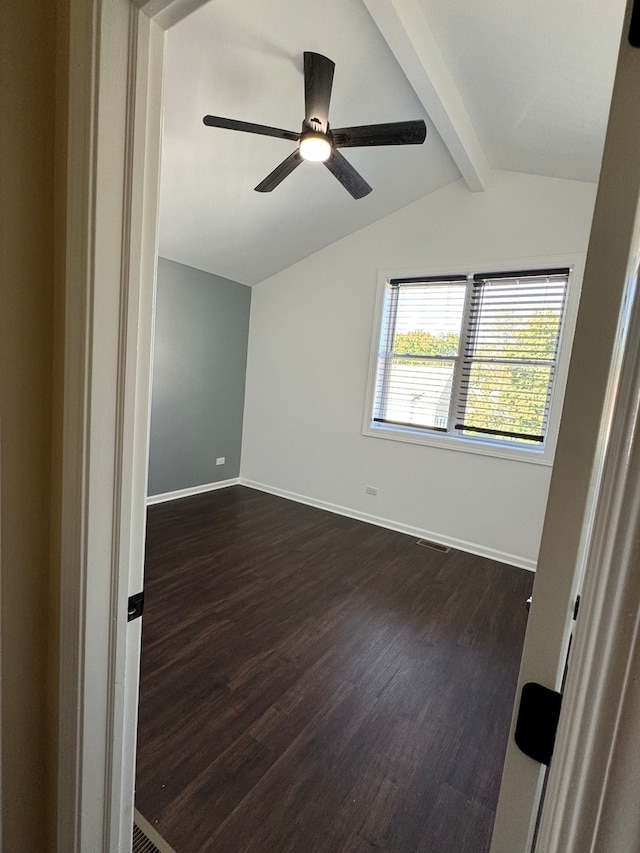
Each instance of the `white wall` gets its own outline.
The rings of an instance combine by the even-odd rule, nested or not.
[[[362,427],[378,270],[440,265],[444,271],[459,264],[586,252],[596,185],[521,174],[501,172],[487,192],[471,194],[460,180],[328,247],[254,287],[250,327],[241,478],[265,488],[360,517],[373,516],[382,523],[531,568],[536,563],[551,471],[551,467],[362,436]],[[376,498],[364,493],[367,484],[378,488]]]

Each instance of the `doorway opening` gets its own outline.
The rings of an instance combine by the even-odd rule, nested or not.
[[[69,849],[71,849],[70,847]]]

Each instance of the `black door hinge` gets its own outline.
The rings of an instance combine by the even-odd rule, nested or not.
[[[574,605],[573,617],[573,621],[576,621],[578,616],[581,600],[581,596],[579,595],[578,594]]]
[[[515,733],[515,741],[520,750],[533,759],[548,766],[552,757],[562,702],[562,694],[534,682],[523,685]]]
[[[128,601],[127,620],[129,622],[141,616],[144,608],[144,591],[143,591],[129,597]]]
[[[630,45],[637,48],[640,47],[640,0],[635,0],[631,16],[628,38]]]

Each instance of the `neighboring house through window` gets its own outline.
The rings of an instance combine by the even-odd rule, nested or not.
[[[381,285],[364,434],[420,443],[435,443],[454,448],[547,462],[552,458],[550,434],[555,432],[560,408],[556,392],[558,383],[564,387],[566,365],[560,361],[567,330],[567,308],[571,267],[558,265],[541,268],[483,269],[438,275],[384,277]]]

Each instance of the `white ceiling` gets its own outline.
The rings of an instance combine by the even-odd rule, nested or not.
[[[159,249],[161,256],[247,284],[255,284],[336,240],[463,176],[472,192],[490,185],[492,169],[512,170],[584,181],[597,181],[625,0],[482,0],[322,0],[213,0],[168,31]],[[296,147],[294,142],[203,126],[202,117],[207,113],[299,131],[304,115],[302,56],[305,49],[322,53],[336,62],[330,117],[332,127],[424,118],[429,129],[423,146],[349,149],[343,153],[374,189],[366,198],[355,201],[322,164],[304,163],[270,194],[255,193],[253,187]]]

